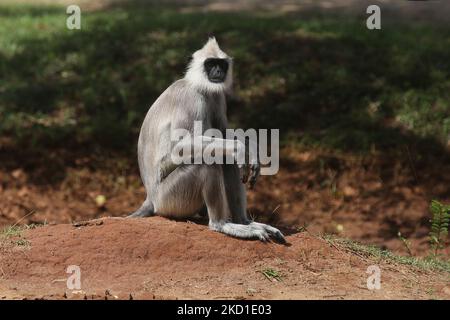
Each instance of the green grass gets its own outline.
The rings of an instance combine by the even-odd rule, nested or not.
[[[23,231],[28,230],[34,229],[42,225],[36,224],[32,223],[34,224],[22,225],[13,225],[4,227],[0,232],[0,238],[7,239],[17,237],[21,237],[23,232]]]
[[[14,245],[21,246],[29,246],[29,241],[23,238],[22,237],[22,233],[25,228],[21,226],[17,226],[13,225],[14,226],[8,226],[3,229],[0,233],[0,248],[6,243],[13,243]]]
[[[23,227],[21,226],[6,226],[0,233],[0,237],[5,238],[15,237],[20,236],[22,235]]]
[[[273,281],[282,281],[282,274],[278,271],[274,269],[270,268],[266,268],[262,270],[261,271],[261,272],[268,280]]]
[[[327,235],[322,238],[330,243],[341,247],[351,252],[364,257],[375,260],[381,260],[388,263],[399,264],[414,267],[423,270],[438,271],[450,273],[450,260],[439,259],[438,257],[432,256],[421,258],[417,257],[396,255],[389,251],[370,245],[364,245],[352,240],[337,238],[331,235]]]
[[[4,242],[11,240],[13,237],[12,243],[13,243],[18,246],[30,247],[30,242],[26,239],[23,238],[23,231],[37,228],[37,227],[41,225],[35,224],[30,224],[28,225],[12,225],[4,227],[0,232],[0,245],[6,243]]]
[[[182,76],[191,53],[201,46],[210,34],[216,35],[223,48],[235,59],[235,82],[236,98],[229,102],[229,114],[235,126],[263,128],[280,128],[283,142],[362,153],[375,149],[403,153],[402,145],[418,145],[425,154],[431,149],[440,153],[450,134],[450,28],[431,24],[387,24],[380,33],[366,30],[363,22],[354,18],[310,13],[305,16],[250,13],[181,13],[170,7],[119,6],[108,10],[82,13],[82,31],[65,29],[65,9],[57,7],[8,5],[0,7],[0,134],[11,137],[17,144],[32,148],[74,145],[129,151],[134,150],[139,126],[148,107],[171,82]]]

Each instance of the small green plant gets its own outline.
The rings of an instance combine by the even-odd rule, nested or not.
[[[274,269],[270,268],[267,268],[261,271],[261,272],[268,280],[273,281],[280,281],[282,280],[282,276],[280,272]]]
[[[450,205],[443,204],[436,200],[432,200],[430,206],[430,210],[432,214],[431,225],[430,237],[431,247],[434,257],[438,255],[439,250],[441,250],[445,247],[445,243],[447,238],[450,218]]]
[[[402,236],[401,232],[398,232],[398,236],[400,240],[401,240],[407,251],[409,255],[409,256],[413,256],[411,249],[410,241],[404,237]]]

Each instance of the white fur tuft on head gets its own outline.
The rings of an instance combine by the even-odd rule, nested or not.
[[[192,60],[189,65],[185,77],[188,82],[202,91],[211,92],[221,92],[230,90],[232,83],[232,59],[224,52],[220,48],[215,38],[211,36],[203,47],[192,55]],[[204,61],[209,58],[227,59],[229,65],[227,75],[225,81],[222,83],[214,83],[209,81],[204,69]]]

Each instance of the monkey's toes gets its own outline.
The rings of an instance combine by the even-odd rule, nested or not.
[[[285,245],[286,241],[283,234],[278,229],[266,224],[256,223],[254,221],[253,225],[255,225],[258,227],[262,228],[276,241]]]
[[[276,232],[272,233],[271,234],[272,237],[278,242],[282,244],[286,244],[287,243],[286,239],[285,239],[283,234],[278,230]]]
[[[256,237],[260,240],[264,242],[265,242],[269,241],[270,237],[269,233],[267,231],[263,230],[256,230],[255,233]]]

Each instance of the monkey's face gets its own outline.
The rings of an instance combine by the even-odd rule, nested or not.
[[[220,49],[215,38],[210,38],[206,44],[201,49],[194,52],[185,77],[191,84],[204,91],[211,92],[223,92],[229,90],[232,84],[233,62],[232,58]]]
[[[206,74],[209,81],[213,83],[222,83],[226,80],[229,64],[227,60],[228,59],[214,58],[207,58],[204,62],[204,71]]]

